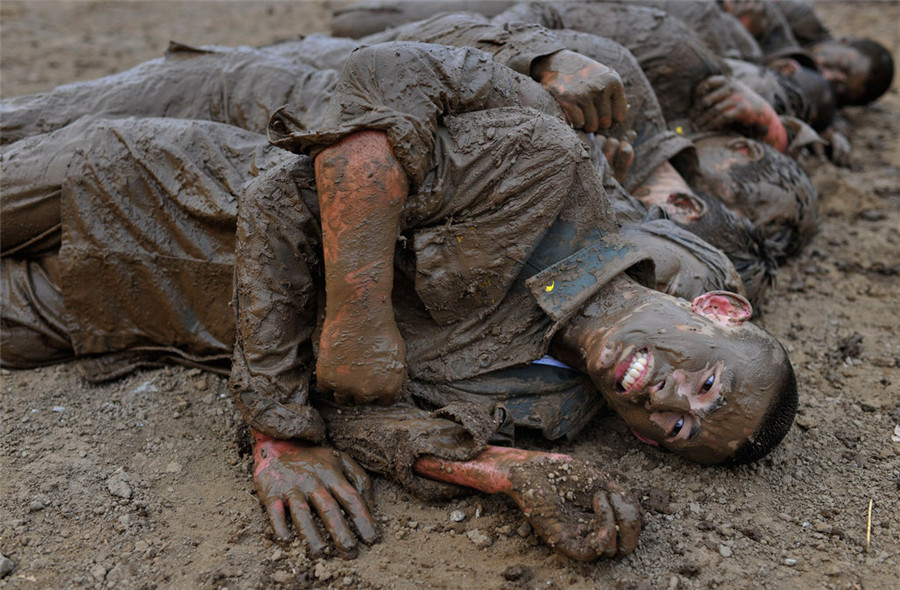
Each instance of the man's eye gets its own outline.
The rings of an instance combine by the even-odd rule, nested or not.
[[[709,377],[703,385],[701,389],[705,392],[709,392],[711,390],[715,383],[715,375],[710,375]]]
[[[684,425],[684,418],[683,416],[678,419],[669,435],[672,437],[674,437],[678,435],[682,429]]]

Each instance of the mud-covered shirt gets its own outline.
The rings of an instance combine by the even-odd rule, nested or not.
[[[614,215],[585,146],[565,123],[558,105],[541,85],[492,60],[491,56],[475,49],[411,43],[389,43],[358,50],[347,60],[320,130],[302,129],[286,112],[274,116],[269,136],[275,145],[310,156],[359,130],[384,130],[410,181],[395,261],[394,309],[406,348],[409,379],[426,383],[448,383],[531,362],[545,354],[554,332],[609,280],[642,259],[618,236]],[[298,436],[304,425],[291,423],[276,401],[288,400],[302,422],[306,413],[295,406],[311,368],[298,357],[297,331],[283,328],[294,324],[295,300],[278,309],[261,302],[253,309],[264,309],[267,328],[242,331],[240,313],[233,383],[238,383],[237,400],[253,426],[276,437]],[[247,255],[248,267],[240,268],[243,247],[258,253],[298,251],[293,258],[308,259],[297,239],[289,238],[282,249],[276,242],[289,213],[314,208],[299,195],[309,186],[290,169],[284,168],[249,185],[247,195],[270,199],[272,194],[288,194],[278,216],[267,216],[267,231],[243,231],[238,221],[238,291],[258,285],[295,285],[305,277],[283,277],[289,266],[256,263],[265,257]],[[286,351],[282,358],[267,353],[272,350]]]
[[[648,7],[598,3],[544,3],[519,4],[494,18],[494,23],[522,21],[539,24],[550,29],[572,29],[611,38],[629,49],[638,61],[655,91],[666,120],[671,124],[677,120],[687,118],[693,102],[693,88],[709,76],[729,73],[728,67],[685,23],[661,10]]]

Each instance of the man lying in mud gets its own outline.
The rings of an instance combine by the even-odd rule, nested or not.
[[[817,194],[796,161],[752,140],[742,141],[736,131],[792,153],[820,138],[799,119],[811,119],[815,103],[782,75],[762,81],[772,104],[731,76],[728,64],[713,53],[685,23],[656,9],[610,3],[529,3],[501,2],[471,7],[467,2],[450,0],[416,3],[389,1],[356,4],[336,14],[334,25],[338,33],[355,35],[392,23],[394,27],[362,38],[367,43],[399,39],[412,33],[424,35],[467,17],[459,14],[438,15],[427,20],[403,24],[407,19],[435,12],[466,7],[486,13],[498,13],[488,22],[499,28],[535,23],[554,29],[550,31],[566,49],[613,67],[622,74],[631,107],[626,127],[636,131],[633,168],[621,181],[625,188],[647,206],[661,206],[673,220],[725,251],[741,274],[749,298],[761,303],[775,265],[769,258],[781,260],[798,252],[817,231]],[[722,202],[753,224],[762,239],[755,239],[720,207]],[[703,152],[695,152],[688,136],[695,130],[719,132],[719,145],[705,133]],[[697,175],[696,155],[713,158]],[[722,163],[739,159],[733,172]],[[705,13],[730,16],[711,6]],[[753,71],[742,73],[741,80],[754,78]],[[611,131],[621,139],[621,126]],[[817,117],[828,119],[828,108]],[[727,186],[729,191],[720,195],[716,191]],[[746,147],[731,150],[740,142]]]
[[[735,15],[746,28],[759,42],[765,55],[776,55],[801,47],[809,53],[833,88],[839,106],[855,106],[868,104],[875,101],[890,88],[894,73],[894,62],[890,52],[882,45],[869,39],[851,37],[835,38],[819,18],[812,3],[799,0],[745,0],[741,1],[727,0],[720,3],[723,9]]]
[[[111,377],[138,366],[174,361],[206,365],[231,355],[234,399],[253,430],[256,485],[278,538],[290,538],[289,517],[314,554],[328,546],[313,517],[315,511],[337,548],[345,553],[378,537],[366,504],[366,476],[326,441],[429,497],[445,497],[459,488],[438,487],[437,481],[513,497],[545,542],[579,561],[626,553],[635,548],[640,525],[638,504],[596,468],[566,456],[486,445],[499,426],[494,418],[496,379],[524,380],[538,394],[566,390],[587,401],[589,419],[601,396],[641,439],[704,464],[737,464],[758,459],[777,445],[790,427],[796,407],[796,385],[789,359],[777,340],[747,321],[752,311],[743,298],[727,293],[704,294],[689,302],[648,289],[644,257],[621,239],[593,163],[546,89],[475,50],[411,44],[387,44],[354,52],[337,84],[324,126],[313,132],[296,128],[287,112],[271,119],[272,147],[247,132],[212,122],[149,119],[91,120],[11,144],[3,150],[3,365],[26,367],[79,358],[94,377]],[[609,99],[610,122],[622,118],[620,97]],[[431,414],[410,405],[417,398],[440,408]],[[313,408],[314,389],[332,394]],[[549,354],[556,364],[532,364]]]

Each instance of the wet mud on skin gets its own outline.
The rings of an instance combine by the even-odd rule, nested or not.
[[[850,170],[812,161],[812,179],[821,194],[822,229],[802,255],[782,268],[761,322],[783,340],[797,369],[801,396],[797,424],[776,453],[755,466],[732,470],[698,467],[636,443],[621,421],[603,415],[573,443],[546,443],[536,438],[518,437],[523,446],[601,461],[600,467],[636,493],[645,511],[639,549],[626,558],[584,565],[563,559],[537,539],[509,498],[474,495],[442,503],[425,504],[383,478],[375,478],[375,515],[383,539],[351,561],[334,558],[309,560],[299,545],[279,546],[266,536],[266,517],[253,491],[249,437],[232,405],[226,379],[183,367],[145,371],[102,386],[86,385],[71,365],[0,374],[0,552],[16,565],[0,582],[0,588],[372,588],[638,588],[895,588],[900,532],[895,510],[900,500],[900,445],[890,438],[900,419],[900,346],[896,339],[900,306],[900,100],[896,86],[874,106],[849,110],[854,151]],[[189,43],[262,44],[300,32],[327,31],[328,13],[322,3],[4,2],[0,6],[2,21],[2,95],[12,96],[120,71],[162,54],[171,38]],[[836,33],[868,33],[898,52],[900,3],[821,4],[820,12]],[[874,499],[869,549],[866,554],[868,500]]]

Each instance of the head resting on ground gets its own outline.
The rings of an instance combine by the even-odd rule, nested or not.
[[[806,174],[796,161],[765,144],[738,135],[708,134],[694,139],[699,162],[699,175],[707,189],[734,212],[749,219],[766,242],[770,254],[779,259],[798,253],[818,231],[818,193]]]
[[[696,185],[692,179],[693,191],[690,200],[697,202],[697,214],[686,219],[673,219],[677,225],[693,233],[722,251],[730,259],[741,278],[747,296],[755,305],[762,302],[766,292],[773,283],[777,265],[764,238],[757,230],[749,219],[736,213],[725,206],[722,201],[710,194],[702,185]]]
[[[608,315],[602,336],[587,340],[583,352],[589,374],[610,407],[620,415],[641,441],[662,447],[701,464],[738,464],[757,460],[775,448],[789,431],[797,410],[797,383],[790,359],[777,339],[748,320],[753,310],[745,298],[726,292],[706,293],[689,302],[645,289],[633,292],[623,312]]]
[[[894,63],[891,54],[884,46],[870,39],[848,38],[824,40],[812,46],[810,50],[822,74],[832,86],[839,106],[849,106],[864,105],[873,102],[887,91],[892,84],[894,72]]]

